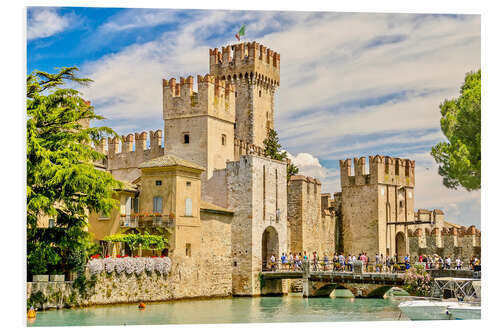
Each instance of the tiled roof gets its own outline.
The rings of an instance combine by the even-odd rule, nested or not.
[[[182,166],[203,171],[205,170],[203,167],[197,164],[180,158],[174,155],[170,154],[166,154],[166,155],[150,160],[139,165],[139,168],[165,167],[172,166]]]
[[[224,208],[208,202],[206,202],[202,200],[200,203],[200,209],[203,210],[209,211],[220,212],[229,214],[233,214],[234,212],[225,208]]]

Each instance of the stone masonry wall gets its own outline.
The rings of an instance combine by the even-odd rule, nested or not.
[[[78,305],[111,304],[116,303],[132,303],[142,301],[160,301],[176,299],[199,297],[222,297],[231,295],[232,291],[231,264],[231,216],[211,213],[201,212],[201,246],[202,250],[198,256],[189,257],[182,253],[171,255],[172,265],[171,272],[166,275],[145,272],[139,275],[122,273],[102,273],[96,277],[95,285],[88,290],[88,297],[83,298],[70,282],[28,282],[27,287],[27,297],[39,291],[48,298],[44,308]]]
[[[335,250],[335,219],[328,210],[324,213],[321,209],[321,183],[314,178],[297,175],[291,177],[288,188],[288,209],[289,217],[288,221],[289,245],[289,251],[293,253],[307,253],[310,257],[314,251],[321,255],[328,253],[330,257]]]
[[[286,185],[286,163],[272,160],[257,156],[248,155],[240,157],[239,161],[227,163],[228,209],[235,211],[232,226],[233,295],[255,295],[260,294],[260,285],[259,274],[262,268],[262,243],[263,235],[268,227],[278,237],[277,246],[273,241],[272,248],[278,249],[276,256],[287,251],[287,208]],[[276,209],[280,209],[280,216],[278,221]]]
[[[447,228],[425,228],[424,230],[417,228],[413,233],[409,232],[410,254],[412,257],[422,255],[427,255],[431,256],[437,254],[441,256],[454,258],[459,257],[464,261],[468,261],[472,256],[481,258],[481,249],[480,245],[481,233],[472,226],[467,229]]]

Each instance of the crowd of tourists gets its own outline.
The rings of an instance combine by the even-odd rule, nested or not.
[[[427,269],[461,269],[480,270],[480,260],[476,257],[471,257],[470,260],[464,261],[459,257],[452,258],[449,256],[442,257],[435,254],[430,256],[426,255],[415,256],[412,258],[408,255],[403,257],[391,256],[385,256],[382,254],[377,254],[371,258],[364,252],[357,255],[337,253],[330,257],[325,253],[322,257],[318,252],[314,251],[310,257],[305,250],[304,254],[300,253],[282,253],[281,257],[277,258],[274,254],[270,257],[266,267],[274,271],[278,270],[298,271],[304,269],[304,263],[308,262],[311,270],[316,271],[320,270],[353,271],[355,262],[360,260],[365,271],[384,272],[392,272],[409,269],[413,264],[421,264]]]

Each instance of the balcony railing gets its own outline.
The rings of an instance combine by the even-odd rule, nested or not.
[[[124,216],[120,216],[120,225],[123,227],[139,228],[150,227],[164,227],[171,228],[175,226],[175,218],[168,215],[164,215],[156,216],[155,215],[149,216],[142,216],[126,215]]]

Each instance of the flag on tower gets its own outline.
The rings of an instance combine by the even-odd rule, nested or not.
[[[239,32],[234,36],[239,40],[237,41],[240,41],[240,37],[245,35],[245,25],[242,25],[240,29],[239,28]]]

